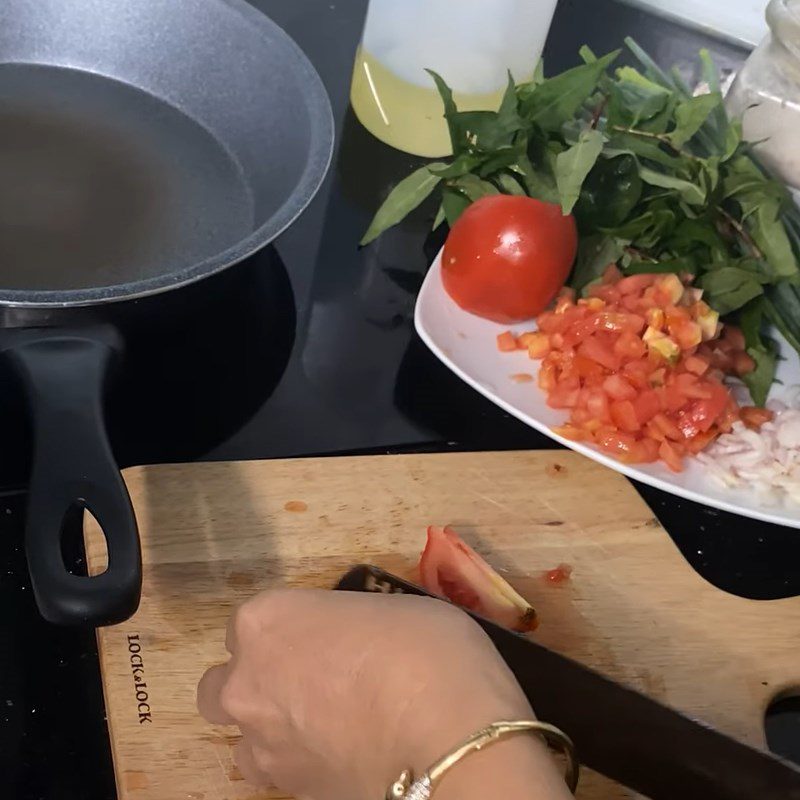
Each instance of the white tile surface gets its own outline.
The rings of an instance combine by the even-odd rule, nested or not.
[[[768,0],[622,0],[628,4],[641,6],[661,15],[680,19],[702,28],[714,31],[738,42],[750,45],[756,45],[768,31],[764,15]]]

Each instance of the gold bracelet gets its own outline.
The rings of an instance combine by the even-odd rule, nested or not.
[[[521,733],[533,733],[541,735],[548,745],[563,752],[567,759],[565,780],[570,791],[574,794],[577,787],[579,776],[579,767],[573,743],[569,737],[559,729],[547,723],[529,720],[497,722],[476,733],[455,749],[432,765],[420,778],[416,779],[411,770],[404,771],[398,780],[391,785],[385,795],[385,800],[429,800],[442,779],[451,769],[472,753],[480,751],[509,736]]]

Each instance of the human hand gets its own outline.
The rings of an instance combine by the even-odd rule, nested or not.
[[[238,608],[229,625],[226,645],[233,656],[228,664],[208,670],[197,689],[200,712],[213,723],[238,725],[244,734],[235,757],[244,778],[253,784],[273,785],[297,797],[315,800],[381,800],[388,785],[410,766],[419,773],[473,732],[498,719],[533,718],[533,713],[516,680],[482,629],[464,613],[445,602],[421,597],[325,591],[280,590],[263,593]],[[559,798],[569,796],[543,745],[532,737],[514,739],[464,762],[442,783],[454,797],[469,798],[484,778],[496,797],[496,779],[475,772],[496,748],[492,772],[513,772],[504,778],[512,797],[514,786],[524,784],[524,797]],[[537,785],[542,793],[531,794]]]

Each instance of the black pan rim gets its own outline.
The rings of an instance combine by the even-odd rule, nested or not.
[[[95,287],[59,290],[0,289],[0,305],[15,308],[48,309],[94,306],[144,298],[192,284],[218,273],[244,260],[272,242],[299,217],[315,197],[326,177],[333,157],[335,138],[335,125],[330,99],[319,74],[306,55],[293,39],[269,17],[243,0],[219,0],[248,18],[251,23],[283,37],[294,58],[295,66],[303,75],[311,135],[310,158],[296,187],[281,208],[266,222],[249,235],[226,250],[188,267],[149,278],[126,283]]]

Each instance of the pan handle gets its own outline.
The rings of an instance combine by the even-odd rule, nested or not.
[[[26,549],[33,590],[42,616],[52,623],[99,626],[117,623],[130,617],[137,609],[141,592],[141,551],[133,507],[108,442],[103,409],[104,392],[110,364],[122,348],[121,336],[111,326],[99,325],[74,331],[44,328],[9,331],[4,349],[24,383],[31,411],[34,433],[34,451],[27,512]],[[66,518],[77,509],[89,509],[105,533],[108,553],[108,568],[104,573],[90,577],[71,574],[63,561],[61,540]]]

